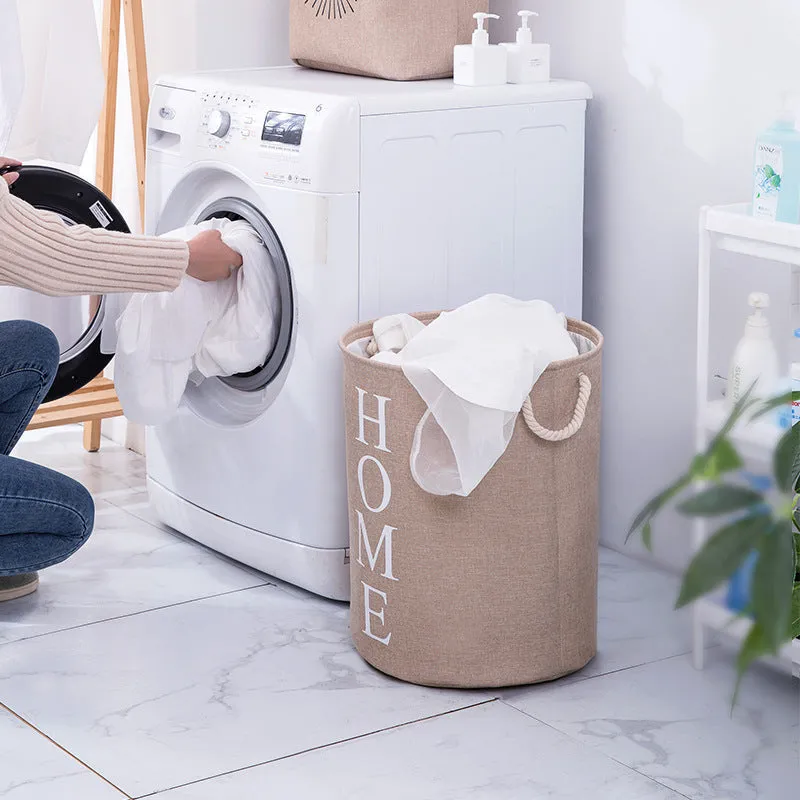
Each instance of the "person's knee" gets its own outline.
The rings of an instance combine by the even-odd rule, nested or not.
[[[71,487],[71,493],[69,499],[69,505],[76,515],[76,524],[73,536],[77,541],[79,547],[87,541],[93,530],[95,517],[95,505],[92,497],[88,490],[81,484],[70,479]]]
[[[58,368],[60,357],[60,345],[54,333],[46,327],[37,323],[26,320],[4,323],[3,338],[4,357],[12,359],[17,364],[27,365],[40,372],[44,381],[48,387],[52,383]]]
[[[51,385],[58,369],[60,358],[60,345],[56,336],[49,328],[35,323],[27,323],[30,327],[27,333],[30,337],[31,349],[35,355],[34,360],[40,363],[47,385]]]

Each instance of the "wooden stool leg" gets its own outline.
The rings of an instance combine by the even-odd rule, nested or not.
[[[84,449],[88,452],[96,452],[100,450],[102,428],[101,430],[102,420],[93,420],[88,422],[83,423],[83,443]]]

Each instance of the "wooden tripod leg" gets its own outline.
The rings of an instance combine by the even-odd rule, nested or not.
[[[96,168],[96,183],[99,189],[109,197],[113,195],[113,181],[119,66],[119,59],[121,24],[121,0],[104,0],[102,35],[102,56],[106,80],[104,103],[99,123]]]
[[[125,24],[134,130],[134,136],[141,219],[142,228],[145,229],[145,196],[147,119],[149,107],[149,83],[146,52],[146,46],[142,0],[124,0]]]
[[[104,0],[102,31],[102,57],[106,81],[104,101],[98,128],[98,137],[96,167],[96,183],[99,189],[111,198],[113,191],[113,180],[119,65],[119,57],[121,26],[121,0]],[[101,420],[94,420],[83,424],[83,446],[86,451],[95,452],[100,449],[101,439]],[[92,319],[99,308],[100,298],[94,295],[90,300],[89,314]]]

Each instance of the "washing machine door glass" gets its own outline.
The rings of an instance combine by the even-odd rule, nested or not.
[[[280,293],[280,321],[276,338],[272,349],[261,366],[248,373],[218,379],[227,387],[244,393],[263,393],[282,373],[290,355],[295,313],[291,270],[284,249],[276,232],[264,215],[252,204],[240,198],[227,197],[218,200],[205,208],[196,219],[197,223],[217,218],[246,221],[254,228],[269,253],[272,267],[275,271]]]
[[[78,390],[101,373],[113,357],[101,351],[101,336],[106,307],[106,298],[92,296],[53,298],[23,289],[0,287],[0,321],[26,319],[38,322],[50,328],[57,336],[61,349],[59,370],[45,401],[58,399]],[[57,214],[68,225],[78,224],[126,233],[130,231],[123,217],[111,201],[95,187],[70,173],[48,167],[25,166],[20,169],[20,177],[11,188],[13,194],[37,208]]]

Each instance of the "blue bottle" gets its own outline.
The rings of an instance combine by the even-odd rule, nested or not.
[[[770,128],[759,136],[756,147],[753,210],[754,217],[771,221],[800,224],[800,133],[797,129],[795,113],[785,108]]]
[[[748,610],[751,600],[751,588],[753,576],[758,560],[758,553],[754,550],[747,558],[744,563],[730,579],[725,602],[730,610],[737,613],[743,613]],[[741,477],[752,489],[766,494],[774,488],[774,482],[770,476],[751,473],[743,470]],[[763,506],[756,507],[751,513],[769,513],[769,506],[766,502]]]

